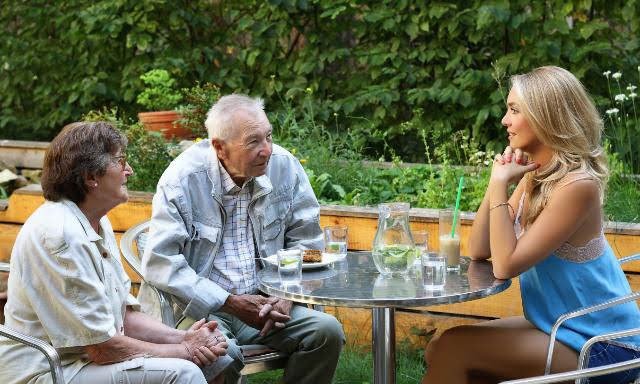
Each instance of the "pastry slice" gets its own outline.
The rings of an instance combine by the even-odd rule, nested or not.
[[[303,250],[303,262],[321,262],[322,260],[322,255],[320,250],[314,249]]]

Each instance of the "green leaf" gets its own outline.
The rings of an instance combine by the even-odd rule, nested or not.
[[[405,28],[405,32],[410,36],[411,40],[413,40],[417,37],[419,33],[419,29],[417,25],[415,24],[408,24]]]

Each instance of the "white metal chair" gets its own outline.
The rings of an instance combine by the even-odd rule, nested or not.
[[[582,383],[586,378],[624,371],[640,367],[640,358],[603,366],[592,368],[587,368],[589,354],[592,346],[598,342],[612,340],[640,334],[640,328],[636,328],[594,336],[585,343],[580,352],[578,363],[578,369],[572,371],[554,374],[550,374],[550,370],[555,341],[559,327],[566,321],[570,319],[632,301],[636,301],[640,299],[640,292],[632,292],[632,293],[598,304],[587,307],[561,315],[557,320],[551,330],[545,369],[545,375],[515,380],[507,381],[500,384],[529,384],[558,383],[570,380],[576,380],[576,384]],[[640,260],[640,254],[635,254],[619,260],[621,264],[632,261]],[[632,382],[634,383],[640,383],[640,378]]]
[[[240,384],[246,382],[246,376],[256,373],[271,370],[284,368],[288,359],[289,355],[282,352],[276,351],[266,346],[257,344],[255,345],[244,345],[240,346],[243,354],[245,365],[241,372],[242,376],[240,380]],[[134,272],[144,281],[141,271],[141,256],[146,245],[147,233],[150,221],[146,220],[128,229],[123,235],[120,242],[121,250],[125,260]],[[176,320],[173,314],[172,301],[171,296],[149,284],[157,296],[157,303],[159,307],[159,312],[162,322],[172,327],[176,327]]]
[[[36,349],[43,353],[49,362],[52,380],[54,384],[65,383],[60,358],[55,348],[49,344],[37,338],[16,331],[0,323],[0,336],[8,338],[16,341]],[[0,262],[0,272],[9,272],[9,263]],[[2,364],[6,364],[10,362],[2,362]]]

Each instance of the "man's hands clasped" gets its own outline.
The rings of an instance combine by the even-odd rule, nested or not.
[[[225,338],[217,328],[218,323],[214,321],[206,322],[204,318],[193,324],[186,332],[182,343],[190,357],[190,360],[199,366],[205,366],[213,363],[217,361],[219,356],[224,356],[227,352],[228,345]]]
[[[265,297],[258,295],[230,295],[224,305],[222,310],[237,317],[248,325],[260,330],[260,335],[264,336],[269,333],[272,329],[279,329],[284,328],[286,322],[290,320],[289,314],[291,309],[292,304],[290,301],[272,297]]]

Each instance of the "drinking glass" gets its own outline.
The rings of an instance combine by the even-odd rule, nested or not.
[[[415,249],[415,257],[413,267],[413,272],[418,276],[420,275],[422,270],[421,265],[421,256],[429,251],[428,243],[429,235],[428,231],[424,230],[412,230],[412,236],[414,241]]]
[[[325,253],[334,254],[337,258],[342,258],[347,255],[348,233],[348,227],[343,225],[324,226]]]
[[[443,289],[446,282],[446,270],[447,266],[446,262],[446,258],[437,253],[430,253],[426,252],[421,255],[422,277],[423,285],[425,289],[434,291]]]
[[[277,251],[278,271],[279,277],[282,285],[285,289],[290,286],[300,285],[302,278],[302,252],[298,249],[282,249]]]
[[[454,210],[449,208],[439,210],[439,243],[440,249],[439,254],[446,259],[447,269],[449,271],[460,271],[460,219],[456,220],[456,226],[452,237],[452,230]]]

